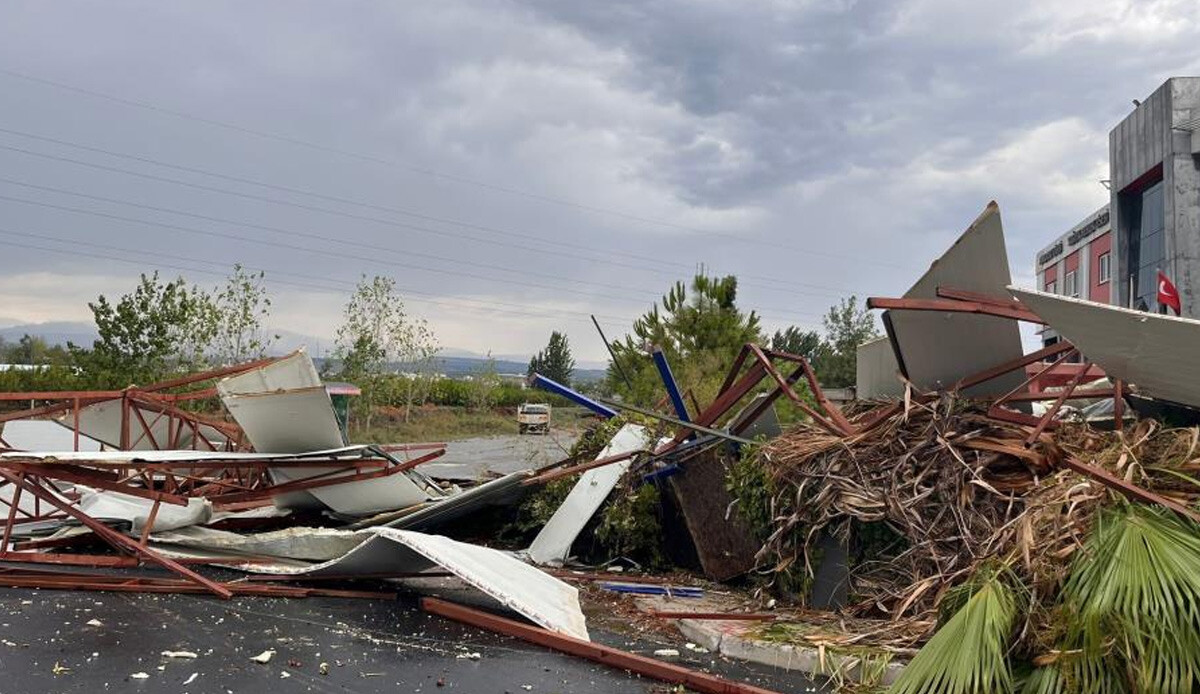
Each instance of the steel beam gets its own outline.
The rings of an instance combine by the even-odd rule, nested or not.
[[[703,694],[775,694],[767,690],[745,683],[736,682],[611,647],[575,638],[471,608],[434,598],[422,598],[421,605],[425,611],[474,626],[518,638],[558,651],[662,681],[683,686]]]

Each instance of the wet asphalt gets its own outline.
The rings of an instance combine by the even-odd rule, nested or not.
[[[426,614],[410,598],[388,601],[321,598],[237,598],[227,601],[202,596],[0,589],[0,692],[210,692],[228,694],[271,692],[353,692],[575,693],[656,692],[676,690],[622,671]],[[784,692],[814,691],[810,682],[795,675],[685,651],[680,663],[710,669],[724,676]],[[648,655],[664,644],[631,641],[611,633],[593,633],[594,640]],[[275,652],[265,664],[250,660],[268,650]],[[195,653],[196,658],[164,656],[163,651]]]
[[[437,460],[423,465],[421,470],[437,478],[461,481],[473,481],[489,475],[501,475],[529,468],[539,468],[563,459],[579,436],[575,430],[553,430],[547,435],[512,435],[471,438],[447,442],[447,453]]]

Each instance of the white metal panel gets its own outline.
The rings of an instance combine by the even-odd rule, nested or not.
[[[104,401],[81,407],[79,411],[79,428],[81,433],[117,449],[121,444],[122,418],[122,402],[118,399]],[[146,434],[137,417],[131,413],[129,450],[153,450],[164,447],[170,439],[171,418],[148,412],[143,412],[151,435]],[[217,448],[223,447],[227,440],[226,436],[214,428],[200,425],[201,435],[205,437]],[[179,434],[178,443],[181,448],[192,448],[193,436],[189,428]],[[74,414],[69,412],[56,420],[63,426],[74,429]],[[72,449],[69,444],[64,450]]]
[[[1052,328],[1078,348],[1086,358],[1102,368],[1109,377],[1136,385],[1140,394],[1194,407],[1200,406],[1200,321],[1132,310],[1120,307],[1014,287],[1009,290],[1049,324]]]
[[[322,386],[322,382],[311,359],[303,349],[297,351],[268,365],[222,379],[217,384],[217,389],[220,396],[270,392]]]
[[[286,559],[331,557],[320,563],[300,567],[285,561],[278,565],[243,565],[242,570],[297,575],[376,575],[393,571],[399,573],[420,572],[441,567],[501,605],[522,615],[544,628],[585,640],[589,637],[575,588],[501,551],[456,541],[445,537],[389,528],[379,528],[357,532],[303,528],[246,536],[190,527],[180,532],[153,535],[155,546],[170,544],[188,547],[194,550],[210,549],[229,557],[236,552],[280,557]],[[423,588],[423,583],[404,581],[408,585]]]
[[[221,395],[224,405],[245,433],[257,452],[266,453],[292,453],[337,448],[345,445],[329,396],[324,387],[318,386],[271,392],[236,395]]]
[[[49,420],[15,420],[0,424],[0,436],[11,448],[24,451],[39,451],[74,450],[74,432],[55,421]],[[100,442],[81,434],[79,438],[79,451],[99,451],[101,447]]]
[[[933,390],[952,386],[957,380],[1022,356],[1023,352],[1018,324],[1012,319],[956,313],[893,310],[888,313],[904,367],[910,380],[920,388]],[[999,208],[993,201],[960,237],[905,294],[905,298],[936,299],[939,286],[1004,297],[1011,278]],[[1018,371],[988,381],[965,392],[970,395],[994,395],[1008,392],[1020,384],[1025,377]]]
[[[574,541],[632,463],[627,460],[585,471],[566,498],[537,536],[527,551],[532,561],[539,564],[561,565],[567,558]],[[647,433],[644,427],[627,423],[613,437],[596,459],[603,458],[645,448],[647,444]]]

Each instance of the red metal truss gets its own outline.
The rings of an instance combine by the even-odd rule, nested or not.
[[[930,311],[948,313],[967,313],[1019,320],[1039,324],[1045,324],[1044,320],[1028,309],[1003,305],[992,302],[966,301],[958,299],[930,299],[870,297],[867,301],[867,307],[872,309],[893,310]]]

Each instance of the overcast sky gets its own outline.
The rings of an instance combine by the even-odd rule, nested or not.
[[[740,276],[742,305],[759,310],[767,327],[819,325],[820,315],[842,295],[900,295],[992,198],[1001,204],[1015,279],[1031,286],[1034,251],[1107,201],[1107,132],[1140,100],[1171,75],[1200,74],[1200,2],[998,1],[989,9],[956,0],[889,2],[746,0],[329,2],[10,2],[0,7],[0,324],[90,319],[86,301],[131,290],[138,272],[155,270],[213,287],[235,262],[266,271],[275,303],[271,325],[330,340],[353,282],[363,273],[394,276],[412,313],[428,318],[443,345],[480,352],[529,353],[543,345],[551,329],[567,330],[578,358],[598,361],[604,353],[587,316],[595,312],[611,337],[621,335],[670,285],[699,269]]]

